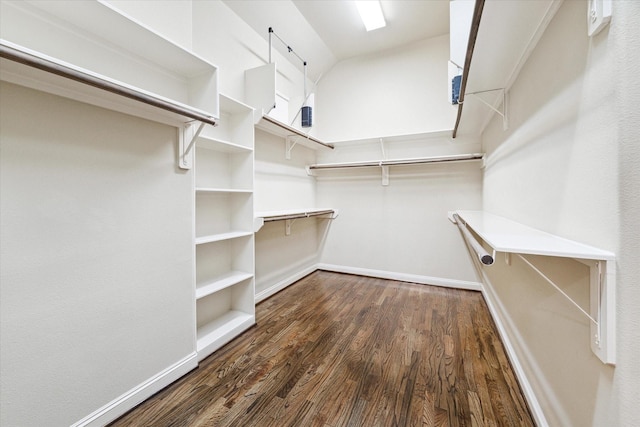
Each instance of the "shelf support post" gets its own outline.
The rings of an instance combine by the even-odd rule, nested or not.
[[[389,166],[387,165],[381,165],[382,179],[382,185],[384,186],[388,186],[389,184]]]
[[[204,122],[200,122],[198,127],[195,130],[196,122],[191,122],[186,124],[181,128],[179,128],[178,136],[179,144],[179,158],[178,165],[181,169],[190,170],[193,166],[193,148],[197,139],[202,131],[205,124]]]

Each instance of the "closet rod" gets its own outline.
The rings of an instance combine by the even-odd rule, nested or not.
[[[261,118],[268,122],[283,129],[288,132],[290,132],[292,136],[297,136],[303,138],[327,148],[334,149],[334,145],[332,144],[323,142],[311,136],[281,122],[267,115],[263,115]]]
[[[467,154],[447,156],[441,156],[387,160],[360,162],[331,163],[310,165],[306,168],[310,170],[325,169],[350,168],[377,167],[385,166],[402,165],[425,164],[431,163],[452,162],[483,160],[484,154],[480,153],[473,153],[471,154]]]
[[[0,40],[0,57],[13,61],[94,87],[158,108],[205,123],[215,126],[217,125],[216,118],[202,111],[146,93],[90,73],[78,68],[74,68],[39,55],[35,52],[27,50],[16,45],[10,46],[6,41]]]
[[[473,236],[466,227],[463,223],[462,219],[457,214],[453,214],[453,218],[456,224],[462,233],[463,237],[475,252],[479,259],[482,264],[487,265],[491,265],[494,263],[494,259],[481,245]]]

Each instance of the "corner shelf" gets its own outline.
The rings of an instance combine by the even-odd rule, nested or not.
[[[544,232],[496,215],[481,211],[456,211],[449,214],[449,219],[455,223],[453,213],[457,214],[467,228],[472,230],[496,252],[517,255],[591,319],[591,349],[603,363],[615,364],[615,333],[616,329],[615,300],[616,269],[614,253],[577,242]],[[575,259],[590,267],[590,307],[588,313],[565,294],[547,277],[521,255],[535,255]]]

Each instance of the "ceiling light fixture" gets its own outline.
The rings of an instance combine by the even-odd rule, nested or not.
[[[385,27],[386,23],[379,0],[365,0],[363,1],[355,1],[359,13],[367,31],[371,31],[380,28]]]

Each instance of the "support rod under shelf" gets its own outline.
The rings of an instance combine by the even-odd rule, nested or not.
[[[467,154],[444,156],[437,156],[417,158],[413,158],[356,162],[317,164],[307,166],[308,171],[314,170],[327,169],[352,168],[377,167],[390,166],[424,164],[433,163],[456,162],[482,160],[485,154],[481,153],[473,153],[471,154]]]

